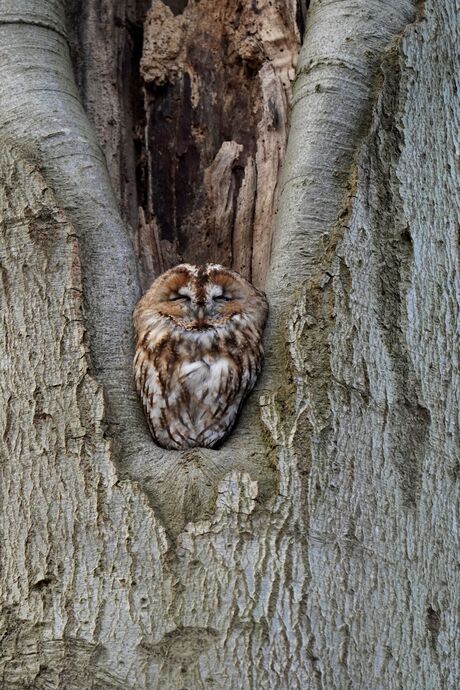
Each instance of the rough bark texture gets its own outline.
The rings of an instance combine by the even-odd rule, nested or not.
[[[459,449],[458,310],[459,296],[458,209],[453,203],[458,182],[454,143],[458,135],[458,27],[450,0],[427,0],[419,18],[414,3],[338,0],[311,4],[295,90],[291,132],[269,282],[272,312],[267,366],[259,410],[256,394],[231,442],[219,452],[164,453],[148,444],[129,386],[129,312],[138,290],[133,257],[108,186],[100,155],[74,93],[63,30],[63,4],[56,0],[12,3],[0,1],[0,115],[1,301],[0,439],[2,524],[0,677],[3,688],[163,690],[202,689],[237,690],[455,688],[460,683],[458,637],[459,586],[454,525],[458,517]],[[261,496],[255,480],[274,486],[269,467],[276,466],[276,491]],[[202,498],[210,513],[181,528],[181,520],[197,512]],[[176,538],[168,537],[164,525],[175,524]]]
[[[366,4],[362,17],[344,3],[313,4],[303,55],[320,52],[300,65],[282,196],[278,239],[271,279],[272,288],[282,279],[297,289],[300,274],[306,281],[290,322],[293,333],[291,350],[306,404],[299,456],[311,467],[308,485],[308,583],[304,592],[317,678],[307,686],[329,688],[456,688],[460,682],[458,628],[459,594],[457,525],[459,502],[459,423],[458,312],[459,304],[458,199],[453,203],[458,181],[454,150],[460,129],[458,101],[458,22],[451,2],[426,2],[416,23],[405,30],[400,40],[387,46],[381,65],[363,81],[363,60],[370,58],[362,43],[384,35],[382,19],[386,10],[390,27],[413,17],[411,3]],[[325,14],[338,10],[341,24],[324,48]],[[349,175],[348,196],[340,203],[343,175]],[[328,139],[309,137],[304,122]],[[281,333],[273,325],[274,342],[280,346]],[[287,292],[277,301],[285,313]],[[337,108],[337,90],[342,91],[342,106]],[[326,117],[326,125],[318,127],[314,122]],[[372,89],[374,106],[368,115]]]
[[[120,195],[124,216],[131,225],[139,259],[143,286],[147,286],[158,273],[184,260],[196,263],[215,261],[234,268],[261,287],[265,281],[270,256],[279,174],[286,146],[288,105],[300,41],[299,28],[302,24],[302,1],[286,0],[226,3],[207,0],[185,2],[154,0],[146,13],[146,2],[112,1],[82,3],[76,0],[67,11],[77,76],[83,98],[107,156],[111,178]]]

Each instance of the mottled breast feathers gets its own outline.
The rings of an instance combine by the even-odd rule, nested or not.
[[[137,305],[134,314],[136,349],[134,364],[135,381],[153,438],[160,446],[170,449],[184,449],[194,447],[217,447],[232,429],[244,399],[253,387],[261,368],[263,354],[262,335],[267,316],[268,308],[266,296],[238,274],[216,264],[197,266],[182,264],[166,272],[156,279]]]

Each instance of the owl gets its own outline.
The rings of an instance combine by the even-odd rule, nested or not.
[[[134,362],[135,381],[152,435],[157,444],[168,449],[184,449],[196,447],[214,448],[225,439],[233,427],[244,400],[253,387],[260,371],[263,357],[262,335],[268,312],[266,296],[238,274],[217,264],[199,266],[181,264],[163,274],[155,280],[134,310],[134,325],[136,337],[136,350]]]

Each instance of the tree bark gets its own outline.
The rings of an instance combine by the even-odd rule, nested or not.
[[[456,141],[460,127],[457,94],[459,28],[451,1],[312,0],[298,67],[268,285],[271,310],[265,373],[233,436],[221,451],[165,452],[152,445],[130,383],[131,309],[140,291],[137,260],[111,190],[105,164],[73,83],[62,0],[0,0],[0,109],[1,302],[0,441],[2,509],[1,628],[0,679],[5,689],[222,689],[456,688],[460,682],[458,638],[459,583],[454,524],[458,520],[459,448],[458,312],[460,301]]]

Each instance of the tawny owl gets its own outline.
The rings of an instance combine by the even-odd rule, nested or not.
[[[166,272],[156,279],[137,305],[134,312],[134,324],[136,335],[136,352],[134,362],[135,381],[153,437],[160,446],[170,449],[182,449],[200,446],[215,447],[230,433],[244,400],[253,387],[260,371],[263,355],[262,335],[267,316],[268,307],[265,295],[236,273],[216,264],[197,266],[182,264]]]

